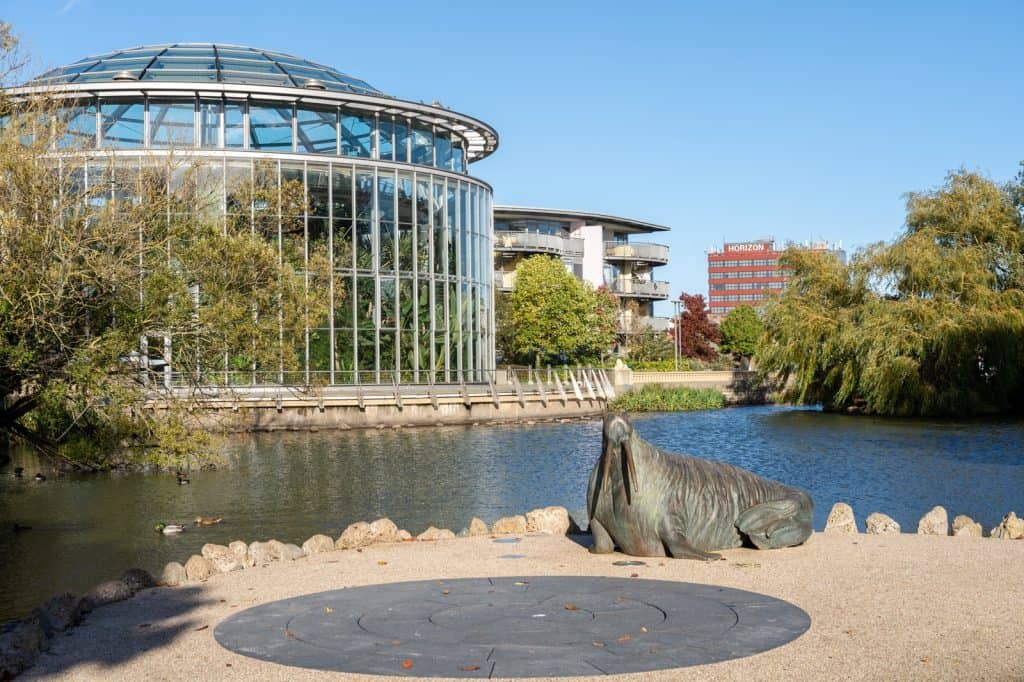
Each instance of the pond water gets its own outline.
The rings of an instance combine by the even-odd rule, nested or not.
[[[259,434],[234,437],[225,446],[225,465],[215,472],[193,473],[191,485],[179,486],[172,475],[133,473],[50,476],[44,483],[31,480],[40,464],[29,454],[17,450],[0,475],[0,622],[23,614],[44,599],[66,589],[78,593],[135,565],[158,572],[167,561],[183,561],[205,543],[276,538],[298,544],[316,532],[337,537],[348,523],[386,516],[415,534],[430,525],[460,530],[476,515],[487,521],[545,505],[563,505],[584,525],[587,478],[600,449],[600,420],[550,424]],[[638,416],[633,420],[640,435],[666,449],[727,461],[810,491],[816,503],[815,528],[821,529],[833,502],[850,502],[860,522],[872,511],[886,512],[912,533],[921,515],[939,503],[953,515],[967,513],[989,530],[1011,509],[1024,513],[1024,422],[1017,420],[953,422],[903,421],[827,414],[814,410],[766,406]],[[156,522],[187,523],[197,515],[225,517],[222,524],[167,537],[154,532]],[[25,466],[25,478],[14,479],[13,467]],[[32,530],[14,532],[15,522]]]

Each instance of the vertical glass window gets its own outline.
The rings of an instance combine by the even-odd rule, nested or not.
[[[356,232],[355,236],[356,260],[356,267],[361,270],[372,270],[376,268],[372,221],[374,200],[374,178],[372,173],[361,172],[356,175],[355,193],[356,197]]]
[[[349,219],[353,218],[352,203],[352,170],[346,167],[332,166],[332,191],[331,195],[332,209],[332,216],[336,219]]]
[[[101,138],[103,147],[126,148],[141,148],[144,144],[144,105],[140,102],[103,102],[101,106]]]
[[[459,142],[453,142],[452,148],[453,160],[453,170],[460,173],[466,173],[464,155],[464,151],[461,145],[461,141]]]
[[[291,106],[280,106],[261,104],[254,104],[249,107],[249,130],[250,148],[255,149],[273,151],[292,151],[292,111]]]
[[[394,126],[390,116],[382,115],[379,122],[378,141],[379,158],[382,160],[393,160],[394,156]]]
[[[418,179],[416,185],[416,232],[417,238],[416,261],[416,271],[421,274],[430,272],[431,240],[432,229],[431,224],[431,192],[429,180]]]
[[[91,102],[83,106],[68,107],[60,109],[60,116],[64,129],[63,134],[58,144],[63,148],[93,149],[96,145],[96,104]]]
[[[444,274],[446,244],[446,237],[444,213],[445,205],[445,193],[443,181],[438,180],[433,183],[432,211],[433,215],[434,237],[433,271],[438,274]]]
[[[412,164],[433,165],[433,134],[432,130],[421,127],[414,127],[412,139]]]
[[[200,100],[200,146],[207,148],[218,148],[222,146],[221,141],[221,113],[222,105],[220,101]]]
[[[155,147],[193,147],[195,140],[195,105],[193,101],[183,102],[156,102],[150,101],[150,146]]]
[[[309,109],[299,108],[296,115],[297,152],[337,155],[337,114],[336,110],[320,109]]]
[[[398,119],[394,122],[395,140],[395,161],[408,162],[409,130],[407,123],[404,119]]]
[[[343,112],[341,118],[341,151],[344,156],[372,157],[372,138],[374,122],[372,116],[352,113],[353,112]]]
[[[450,170],[452,162],[452,147],[451,142],[446,134],[438,133],[435,138],[435,151],[436,167]]]
[[[396,251],[395,202],[396,196],[395,177],[393,173],[379,172],[377,201],[379,224],[379,262],[381,271],[392,270],[396,267]]]
[[[238,102],[226,102],[224,105],[224,146],[228,148],[242,148],[244,145],[244,103]]]

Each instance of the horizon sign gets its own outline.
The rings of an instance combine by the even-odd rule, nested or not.
[[[725,244],[725,252],[746,252],[769,251],[769,242],[748,242],[746,243],[730,243]]]

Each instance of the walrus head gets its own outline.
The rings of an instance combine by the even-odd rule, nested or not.
[[[631,442],[634,431],[625,414],[621,412],[608,412],[604,418],[602,442],[602,455],[599,465],[601,469],[597,490],[594,496],[595,507],[598,494],[608,486],[610,477],[610,471],[613,466],[620,466],[628,505],[632,503],[632,493],[639,491]]]

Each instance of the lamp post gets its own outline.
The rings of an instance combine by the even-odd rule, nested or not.
[[[680,371],[681,348],[680,329],[681,307],[681,301],[677,300],[672,302],[674,307],[673,328],[674,364],[675,371]]]

